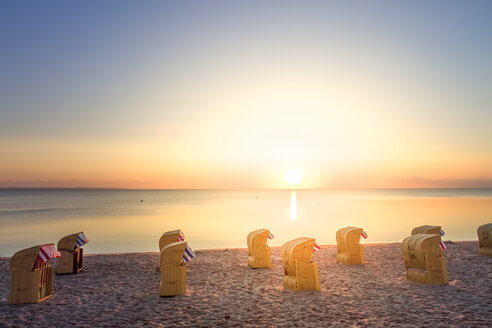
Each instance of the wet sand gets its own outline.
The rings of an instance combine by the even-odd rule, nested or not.
[[[247,267],[247,249],[233,249],[197,251],[197,257],[188,264],[188,286],[186,295],[168,298],[159,297],[158,253],[119,254],[86,256],[84,260],[85,271],[75,275],[55,275],[53,296],[44,302],[37,304],[8,305],[9,281],[9,259],[0,259],[0,327],[142,327],[209,327],[213,326],[234,327],[426,327],[483,327],[492,325],[492,257],[478,256],[478,242],[447,242],[448,248],[445,252],[450,280],[450,285],[422,285],[407,281],[400,244],[368,244],[365,249],[366,264],[350,266],[336,263],[336,246],[325,246],[312,257],[319,265],[321,291],[306,291],[300,292],[284,291],[282,286],[283,270],[279,248],[272,248],[272,269],[255,269]]]

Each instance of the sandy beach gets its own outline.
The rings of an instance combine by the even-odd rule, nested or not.
[[[419,327],[427,326],[440,327],[462,326],[467,327],[484,327],[492,324],[492,258],[477,256],[477,242],[448,242],[446,253],[450,285],[423,285],[406,281],[400,243],[365,245],[366,264],[349,266],[335,263],[336,245],[325,246],[313,255],[313,260],[319,263],[321,291],[290,292],[282,289],[283,270],[279,248],[272,248],[272,269],[255,269],[247,267],[247,249],[234,249],[197,251],[197,257],[189,263],[187,295],[168,298],[159,297],[158,253],[137,253],[85,256],[85,270],[77,275],[55,275],[53,297],[39,304],[9,305],[9,259],[0,259],[0,322],[2,327],[63,327],[68,326],[87,327],[208,327],[212,326],[239,327]]]

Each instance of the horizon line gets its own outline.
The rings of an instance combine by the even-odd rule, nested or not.
[[[429,190],[474,189],[492,189],[492,187],[417,187],[375,188],[136,188],[96,187],[17,187],[13,186],[11,187],[0,187],[0,190],[14,190],[18,189],[25,190],[34,190],[32,189],[41,190],[224,190],[237,191],[242,190],[246,191],[265,190],[334,190],[332,191],[341,190]]]

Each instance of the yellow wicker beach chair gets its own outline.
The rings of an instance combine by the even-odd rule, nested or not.
[[[164,247],[172,243],[174,243],[178,241],[178,239],[181,235],[181,230],[177,230],[169,231],[164,233],[161,237],[159,241],[159,251],[161,252]],[[160,260],[159,267],[159,271],[161,270],[162,262],[162,257]]]
[[[439,245],[440,245],[441,236],[438,234],[417,234],[406,238],[402,241],[402,248],[406,269],[406,276],[408,280],[420,283],[433,284],[448,284],[449,281],[446,264],[446,260],[444,254]]]
[[[25,249],[18,252],[13,255],[10,261],[10,285],[9,304],[30,303],[38,303],[52,296],[54,268],[50,266],[49,259],[49,255],[47,261],[41,260],[39,256],[43,248],[45,255],[47,251],[51,253],[56,252],[53,244],[46,244]]]
[[[440,234],[441,228],[441,226],[437,226],[423,225],[424,226],[420,226],[413,229],[411,235],[422,234]]]
[[[350,227],[339,229],[336,234],[337,248],[337,256],[336,261],[346,264],[364,264],[364,249],[362,245],[359,245],[360,238],[363,230],[362,228]]]
[[[479,242],[479,255],[488,256],[492,256],[492,223],[488,223],[479,227],[477,231]]]
[[[248,234],[247,238],[248,252],[248,265],[254,268],[267,268],[271,267],[271,250],[267,243],[267,240],[270,232],[266,229],[261,229],[252,232]]]
[[[312,262],[311,259],[313,252],[313,247],[316,239],[303,237],[285,243],[282,247],[282,261],[284,268],[284,278],[283,283],[284,289],[295,290],[320,290],[318,267],[317,263]]]
[[[161,271],[160,296],[173,296],[186,294],[186,274],[187,268],[185,263],[183,260],[183,256],[187,243],[185,242],[176,242],[166,245],[161,251],[161,258],[162,264]]]
[[[87,242],[83,232],[78,232],[64,237],[60,239],[57,245],[57,249],[61,254],[60,258],[58,261],[57,274],[75,274],[79,272],[83,269],[83,248],[80,247]],[[84,240],[84,243],[79,242],[81,235]]]

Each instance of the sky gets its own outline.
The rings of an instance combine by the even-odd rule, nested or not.
[[[288,188],[283,176],[287,169],[296,168],[304,174],[300,188],[427,188],[492,187],[492,1],[112,1],[1,1],[0,11],[0,187],[195,188]]]

